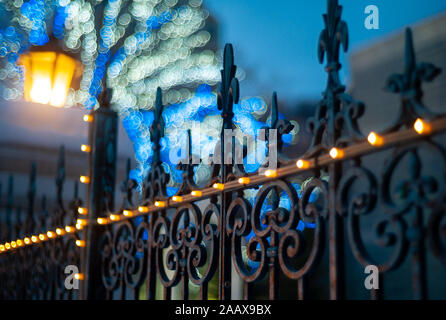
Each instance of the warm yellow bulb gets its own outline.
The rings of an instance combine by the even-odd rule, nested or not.
[[[11,247],[10,243],[5,243],[5,246],[6,250],[9,250]]]
[[[343,157],[344,155],[344,154],[343,150],[336,148],[332,148],[329,153],[330,157],[334,159],[338,159]]]
[[[39,234],[39,238],[41,241],[45,241],[47,238],[45,234]]]
[[[149,208],[145,206],[140,206],[139,208],[138,206],[138,211],[142,213],[146,213],[149,212]]]
[[[131,217],[133,214],[133,212],[129,210],[124,210],[123,213],[123,215],[127,217]]]
[[[76,240],[76,245],[79,247],[85,247],[85,241],[83,240]]]
[[[83,219],[77,219],[76,224],[82,225],[83,226],[87,225],[87,220]]]
[[[198,190],[195,190],[191,192],[191,195],[194,196],[198,197],[202,196],[202,192]]]
[[[33,235],[31,238],[31,241],[35,243],[39,241],[39,238],[38,237]]]
[[[93,118],[93,116],[91,115],[84,115],[83,117],[83,121],[86,122],[92,122]]]
[[[5,246],[4,245],[0,245],[0,250],[1,252],[5,251]]]
[[[12,248],[16,248],[17,245],[15,241],[11,241],[11,246]]]
[[[120,220],[120,216],[118,215],[113,214],[111,215],[110,216],[110,220],[113,221],[118,221]]]
[[[65,234],[65,231],[63,229],[59,228],[56,229],[56,234],[60,236]]]
[[[268,177],[272,177],[270,178],[275,177],[277,176],[277,172],[274,170],[268,170],[265,172],[265,176]]]
[[[224,190],[224,184],[218,183],[214,183],[213,186],[213,188],[220,190]]]
[[[66,226],[65,229],[66,232],[71,233],[75,231],[75,228],[71,226]]]
[[[80,280],[84,280],[84,274],[82,273],[77,273],[74,275],[75,279]]]
[[[368,138],[367,139],[370,144],[374,146],[380,146],[384,144],[384,138],[374,132],[371,132],[368,136]]]
[[[429,134],[432,130],[432,128],[430,124],[426,122],[419,118],[415,121],[414,126],[414,130],[419,134]]]
[[[90,180],[91,179],[87,176],[80,176],[80,182],[83,183],[88,184]]]
[[[24,238],[24,243],[27,245],[31,243],[31,239],[27,237]]]
[[[98,225],[99,224],[106,224],[107,223],[107,219],[105,218],[97,218]]]
[[[238,182],[241,184],[249,184],[250,180],[248,177],[242,177],[238,179]]]
[[[17,242],[17,245],[21,247],[22,245],[23,247],[23,241],[20,239],[19,239],[15,242]]]
[[[88,213],[88,209],[87,208],[79,207],[78,209],[78,213],[84,215],[86,215]]]
[[[179,196],[173,196],[172,199],[173,201],[178,202],[182,202],[183,201],[183,197]]]
[[[296,166],[300,169],[306,169],[310,167],[309,161],[303,160],[304,159],[300,159],[296,162]]]
[[[91,147],[88,145],[82,144],[81,147],[81,151],[85,152],[89,152],[91,151]]]
[[[155,206],[158,207],[165,207],[166,205],[167,204],[163,201],[155,201]]]
[[[51,231],[48,231],[47,234],[48,238],[52,238],[55,237],[55,233]]]

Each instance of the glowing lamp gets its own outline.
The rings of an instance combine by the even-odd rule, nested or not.
[[[310,167],[310,165],[308,161],[301,159],[299,159],[296,163],[297,168],[302,169],[306,169]]]
[[[384,144],[384,138],[374,132],[372,132],[368,135],[368,139],[367,137],[369,143],[374,146],[380,146]]]
[[[329,153],[330,157],[334,159],[338,159],[343,157],[344,155],[344,154],[343,150],[336,148],[332,148]]]
[[[242,177],[238,179],[238,182],[241,184],[249,184],[250,180],[248,177]]]
[[[164,201],[156,201],[155,204],[156,207],[164,207],[166,206],[166,202]]]
[[[172,201],[177,202],[182,202],[183,200],[184,199],[180,196],[173,196],[172,199]]]
[[[87,176],[80,176],[80,182],[86,184],[88,184],[90,181],[89,177]]]
[[[75,279],[80,280],[84,280],[84,276],[83,273],[77,273],[74,275]]]
[[[91,151],[91,147],[88,145],[82,144],[81,147],[81,151],[85,152],[89,152]]]
[[[20,64],[24,66],[24,97],[26,101],[44,104],[48,104],[55,107],[63,107],[66,101],[69,89],[77,86],[78,79],[82,73],[82,65],[74,58],[64,53],[54,45],[54,41],[46,46],[34,47],[27,53],[20,56]]]
[[[202,196],[202,192],[198,190],[195,190],[191,192],[191,195],[194,196],[198,197]]]
[[[107,223],[107,219],[105,218],[97,218],[97,223],[103,225],[101,224],[106,224]]]
[[[149,208],[145,206],[140,206],[139,208],[138,206],[138,211],[142,213],[146,213],[149,212]]]
[[[269,170],[265,171],[265,176],[268,177],[275,177],[277,176],[277,172],[274,170]]]
[[[83,240],[76,240],[76,246],[81,247],[85,247],[85,241]]]
[[[71,233],[75,231],[75,228],[71,226],[66,226],[65,228],[66,232]]]
[[[414,130],[419,134],[429,134],[432,130],[432,128],[430,124],[426,122],[419,118],[415,121],[414,126]]]
[[[131,217],[133,214],[133,212],[129,210],[124,210],[123,213],[123,215],[127,217]]]
[[[224,190],[224,184],[218,183],[214,183],[213,186],[213,188],[220,190]]]

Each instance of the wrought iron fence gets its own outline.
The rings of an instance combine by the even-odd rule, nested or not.
[[[194,163],[182,164],[182,185],[175,196],[168,197],[165,189],[170,177],[163,168],[160,155],[160,140],[164,133],[162,91],[157,91],[155,118],[150,130],[153,149],[153,161],[140,195],[136,190],[137,183],[128,176],[122,187],[124,197],[119,209],[114,210],[117,118],[105,96],[100,108],[90,114],[90,173],[83,181],[89,184],[85,207],[75,193],[69,209],[65,208],[62,193],[64,177],[63,148],[60,158],[56,182],[58,193],[56,210],[48,216],[45,203],[39,211],[35,209],[35,166],[31,170],[26,219],[15,213],[11,179],[9,185],[2,234],[2,252],[0,256],[1,298],[33,298],[184,299],[322,298],[339,299],[351,297],[352,280],[373,299],[387,298],[386,289],[396,274],[402,274],[398,281],[410,281],[411,297],[417,299],[429,298],[432,284],[445,298],[446,288],[432,281],[432,264],[444,267],[446,256],[445,198],[446,154],[440,135],[446,128],[446,117],[432,112],[422,102],[422,83],[434,79],[441,71],[431,64],[416,62],[411,30],[406,29],[405,70],[389,77],[386,89],[400,95],[400,116],[394,125],[380,133],[364,134],[358,124],[366,106],[349,96],[339,78],[339,52],[348,49],[348,26],[341,19],[342,8],[336,0],[328,0],[327,13],[323,15],[325,28],[320,34],[318,56],[320,63],[324,62],[328,78],[323,97],[308,125],[312,135],[312,144],[304,154],[292,160],[281,157],[281,136],[293,129],[290,121],[278,119],[277,96],[273,95],[271,129],[277,129],[277,137],[267,137],[279,150],[278,168],[247,174],[242,165],[225,164],[225,129],[233,129],[233,105],[239,102],[239,89],[232,45],[226,45],[217,104],[223,120],[220,149],[221,161],[212,163],[212,176],[203,189],[194,183]],[[352,278],[353,270],[363,269],[368,265],[376,265],[379,271],[379,289],[363,289],[363,279]],[[64,286],[64,267],[71,264],[79,266],[80,291],[69,291]],[[257,192],[253,204],[248,200],[244,192],[253,189]],[[294,184],[305,181],[300,191]],[[319,195],[316,202],[311,197],[316,191]]]

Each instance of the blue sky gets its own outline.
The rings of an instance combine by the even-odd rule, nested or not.
[[[236,64],[246,71],[247,77],[241,84],[241,96],[264,95],[276,89],[279,96],[288,101],[296,101],[301,99],[318,98],[325,86],[325,74],[322,66],[318,64],[316,52],[319,34],[323,27],[322,13],[326,13],[326,0],[203,0],[204,4],[219,22],[220,27],[219,42],[222,49],[227,41],[234,45]],[[349,28],[350,40],[349,52],[359,49],[363,46],[420,21],[446,11],[446,0],[338,0],[343,7],[343,20],[347,22]],[[379,8],[380,30],[367,30],[364,26],[364,21],[367,16],[364,12],[365,7],[372,4]],[[343,56],[341,61],[345,67],[341,75],[348,85],[348,57]],[[264,97],[269,101],[270,95]]]

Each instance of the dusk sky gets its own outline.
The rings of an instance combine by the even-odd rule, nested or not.
[[[319,34],[323,27],[322,14],[326,12],[326,0],[305,1],[301,0],[204,0],[204,4],[217,19],[220,27],[219,41],[221,49],[227,41],[234,45],[236,64],[247,72],[247,77],[241,84],[241,96],[259,95],[276,90],[281,98],[287,101],[318,98],[325,87],[325,74],[322,66],[318,64],[316,52]],[[344,8],[342,17],[349,27],[350,53],[366,45],[396,32],[400,32],[404,27],[415,24],[421,20],[434,16],[446,10],[446,0],[340,0],[339,2]],[[372,4],[379,8],[379,30],[367,30],[364,26],[365,14],[363,9]],[[340,74],[348,85],[348,57],[342,56],[343,70]],[[265,99],[270,101],[270,94]]]

